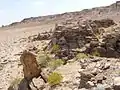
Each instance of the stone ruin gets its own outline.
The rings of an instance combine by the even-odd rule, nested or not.
[[[91,20],[85,21],[82,23],[77,22],[76,24],[72,24],[60,25],[56,25],[56,26],[53,32],[50,43],[48,45],[45,49],[46,50],[50,50],[53,46],[54,45],[59,45],[60,47],[60,49],[56,55],[56,57],[66,59],[72,59],[76,54],[80,52],[84,53],[91,54],[96,51],[101,55],[99,56],[106,57],[120,57],[120,29],[117,30],[119,31],[114,31],[114,29],[111,33],[107,33],[106,30],[108,28],[112,26],[116,26],[116,25],[113,20],[109,19],[104,19],[100,20]],[[113,31],[114,33],[114,34],[112,33]]]

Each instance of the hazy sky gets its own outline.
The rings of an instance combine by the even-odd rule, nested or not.
[[[19,21],[23,19],[24,18],[39,16],[44,15],[60,13],[72,11],[78,11],[83,9],[95,7],[100,6],[108,5],[113,3],[119,0],[0,0],[0,25],[1,25],[9,24],[15,21]]]

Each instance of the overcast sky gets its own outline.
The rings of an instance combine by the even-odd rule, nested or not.
[[[51,14],[62,13],[64,12],[77,11],[84,9],[100,6],[110,5],[111,4],[119,0],[0,0],[0,25],[4,25],[9,24],[15,21],[20,21],[24,18],[39,16]]]

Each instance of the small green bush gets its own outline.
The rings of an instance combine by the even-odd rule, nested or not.
[[[63,78],[62,75],[56,72],[53,72],[53,73],[49,75],[48,79],[48,83],[53,86],[59,84],[61,83],[59,82],[61,82]]]
[[[52,47],[52,51],[53,53],[57,53],[60,49],[60,46],[58,44],[54,44]]]
[[[98,50],[96,50],[92,52],[92,55],[95,56],[100,57],[100,52],[99,54]]]
[[[43,68],[47,66],[49,61],[52,59],[49,57],[50,56],[44,53],[40,53],[37,55],[37,59],[36,57],[38,64],[41,65],[39,66]]]
[[[77,54],[76,58],[79,59],[83,59],[88,58],[90,57],[86,54],[84,53],[80,53],[78,54]]]
[[[64,61],[61,59],[57,59],[55,60],[51,60],[48,65],[50,68],[55,69],[60,66],[64,64]]]

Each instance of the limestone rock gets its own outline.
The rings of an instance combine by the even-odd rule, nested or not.
[[[114,81],[114,87],[113,85],[114,89],[115,90],[120,90],[120,77],[115,77],[113,83]]]

